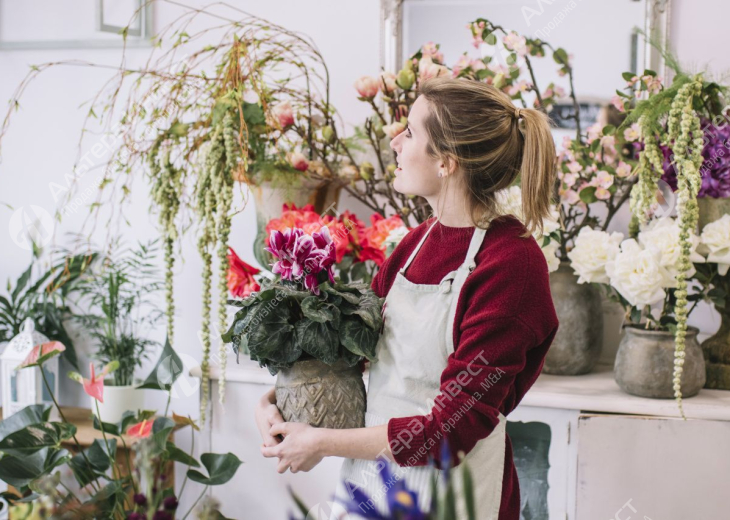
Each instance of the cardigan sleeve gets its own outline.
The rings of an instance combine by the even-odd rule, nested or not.
[[[479,440],[487,437],[498,424],[500,410],[506,416],[522,396],[515,396],[516,387],[526,392],[539,374],[547,351],[557,330],[557,320],[554,315],[550,294],[546,262],[538,245],[536,249],[527,247],[515,262],[517,269],[504,271],[505,257],[489,265],[478,266],[474,274],[478,279],[471,285],[477,289],[470,296],[459,328],[458,341],[440,378],[440,393],[434,400],[430,414],[393,418],[388,423],[388,441],[395,460],[400,466],[419,466],[428,464],[430,456],[439,468],[442,440],[449,444],[452,466],[458,465],[462,455],[469,452]],[[529,298],[521,298],[527,287],[530,292]],[[544,304],[542,312],[537,309]]]

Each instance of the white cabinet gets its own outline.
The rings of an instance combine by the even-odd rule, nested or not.
[[[675,401],[647,399],[626,395],[616,386],[610,366],[600,364],[592,374],[570,377],[542,374],[518,407],[508,417],[508,428],[520,479],[523,518],[534,520],[714,520],[730,518],[730,508],[725,490],[730,479],[730,392],[704,389],[696,396],[683,401],[688,421],[681,420]],[[262,458],[259,449],[261,442],[253,417],[254,406],[263,393],[274,384],[275,379],[254,363],[242,361],[240,365],[229,367],[225,408],[218,403],[216,373],[212,374],[212,414],[205,433],[203,451],[234,452],[244,461],[235,478],[226,485],[211,490],[223,505],[222,512],[230,518],[260,518],[285,520],[294,508],[287,486],[291,487],[308,506],[326,509],[336,486],[341,459],[327,458],[311,472],[279,475],[276,471],[276,460]]]

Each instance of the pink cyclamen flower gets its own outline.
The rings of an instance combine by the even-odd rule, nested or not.
[[[357,80],[354,85],[360,96],[367,99],[374,98],[377,94],[379,90],[379,81],[371,76],[363,76]]]
[[[65,351],[65,347],[61,342],[55,341],[51,341],[41,344],[35,345],[23,361],[18,368],[24,368],[41,364],[46,360]]]
[[[306,171],[309,167],[309,163],[305,155],[299,152],[293,152],[290,157],[290,162],[292,166],[296,169],[300,171]]]
[[[264,248],[278,259],[272,266],[272,273],[281,275],[281,278],[290,281],[303,281],[305,287],[316,295],[320,294],[318,287],[318,276],[321,271],[326,270],[330,282],[334,283],[334,266],[336,259],[336,248],[328,229],[325,225],[319,231],[309,235],[299,228],[288,228],[283,232],[272,229],[269,240],[269,247]]]
[[[290,103],[286,101],[275,106],[272,110],[273,114],[277,119],[282,128],[285,128],[289,126],[294,124],[295,120],[294,118],[293,109]]]

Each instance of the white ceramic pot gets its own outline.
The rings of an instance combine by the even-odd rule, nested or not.
[[[135,385],[117,386],[113,386],[105,381],[103,396],[104,402],[98,402],[99,414],[103,422],[115,423],[121,420],[123,413],[129,410],[135,412],[144,408],[144,391],[134,388],[142,383],[137,381]],[[91,410],[96,415],[96,400],[91,397]]]

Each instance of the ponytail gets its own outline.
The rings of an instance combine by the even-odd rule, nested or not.
[[[521,116],[523,123],[522,129],[524,140],[520,172],[522,195],[522,207],[524,224],[530,236],[538,229],[541,235],[543,231],[543,220],[550,215],[552,197],[556,176],[555,168],[556,152],[548,118],[543,112],[533,109],[517,109],[515,116]]]

